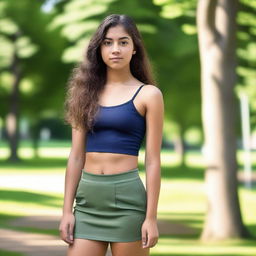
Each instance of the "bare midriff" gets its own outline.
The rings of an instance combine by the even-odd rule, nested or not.
[[[116,174],[129,171],[134,169],[138,167],[138,156],[131,155],[125,154],[114,153],[96,152],[86,152],[85,157],[85,162],[83,170],[94,174],[100,174],[105,175],[112,174]]]

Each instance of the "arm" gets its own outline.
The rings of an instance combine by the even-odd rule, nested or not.
[[[150,86],[145,96],[146,112],[146,150],[145,155],[146,177],[147,203],[147,207],[146,218],[142,228],[142,240],[146,241],[146,245],[144,244],[143,248],[149,247],[153,247],[157,242],[159,236],[157,226],[157,208],[160,190],[161,176],[161,161],[160,157],[162,141],[163,120],[164,116],[164,106],[163,97],[161,92],[158,88],[154,86]]]
[[[67,165],[65,177],[65,188],[64,197],[63,210],[63,214],[59,228],[60,234],[61,232],[61,237],[65,242],[69,243],[73,243],[73,239],[74,217],[72,211],[76,191],[81,175],[81,169],[83,168],[85,159],[85,142],[86,136],[84,130],[79,130],[72,128],[72,146]]]
[[[85,159],[85,132],[81,130],[75,130],[73,127],[72,132],[72,146],[67,165],[65,179],[65,190],[64,195],[63,214],[70,213],[72,213],[73,203],[77,186],[81,176],[81,169],[83,168]]]

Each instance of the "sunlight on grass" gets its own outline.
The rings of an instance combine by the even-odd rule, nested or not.
[[[152,255],[158,255],[156,254],[167,255],[199,255],[197,256],[204,255],[225,255],[232,256],[230,255],[237,256],[255,256],[256,252],[256,249],[253,242],[249,243],[249,246],[245,247],[242,242],[236,242],[234,241],[229,243],[227,242],[203,243],[195,240],[191,240],[187,239],[185,241],[181,239],[169,238],[171,239],[165,238],[161,238],[157,246],[157,247],[151,249]]]
[[[41,215],[61,215],[61,210],[63,199],[63,195],[58,193],[48,193],[46,192],[42,193],[36,192],[29,190],[19,189],[21,190],[6,190],[0,189],[0,202],[1,208],[0,213],[6,215],[13,216],[20,215],[18,216]]]
[[[159,212],[163,211],[163,212],[167,211],[172,212],[184,212],[182,213],[191,212],[189,213],[196,212],[201,212],[205,210],[205,203],[204,188],[202,182],[197,182],[193,181],[191,182],[182,180],[182,181],[173,180],[173,181],[166,180],[162,180],[161,192],[159,200]]]
[[[0,199],[1,207],[5,208],[4,209],[4,211],[1,210],[1,212],[10,216],[15,215],[23,216],[38,215],[44,215],[48,216],[59,215],[61,214],[61,210],[59,206],[59,208],[52,208],[45,206],[45,207],[39,204],[34,203],[22,203],[14,202],[16,203],[10,202],[5,202],[3,203]]]
[[[247,225],[254,225],[254,233],[256,233],[256,194],[255,190],[250,191],[250,190],[244,188],[240,188],[239,191],[239,195],[241,208],[242,212],[243,220]]]
[[[6,159],[9,157],[10,152],[9,148],[1,148],[0,153],[0,159],[3,159],[1,160]]]
[[[38,151],[38,156],[44,158],[44,157],[51,158],[57,158],[55,157],[62,158],[68,158],[70,151],[70,149],[68,148],[61,148],[55,147],[57,148],[40,148]],[[24,159],[28,159],[34,157],[34,151],[30,148],[22,148],[18,150],[18,152],[19,156]]]
[[[162,150],[161,155],[161,161],[162,165],[167,166],[177,166],[180,162],[179,156],[174,152],[171,152],[166,150]]]
[[[237,158],[238,162],[243,163],[245,156],[243,151],[241,150],[240,149],[237,153]],[[254,162],[255,164],[256,158],[256,151],[252,151],[250,155],[251,155],[251,159],[252,163]]]
[[[201,152],[195,152],[191,151],[193,152],[188,152],[185,157],[186,164],[191,167],[197,167],[204,168],[205,166],[205,162],[203,156]]]

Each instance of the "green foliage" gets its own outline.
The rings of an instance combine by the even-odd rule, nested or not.
[[[256,18],[255,14],[256,10],[256,5],[255,1],[240,0],[240,7],[237,19],[239,25],[238,30],[238,50],[237,48],[238,64],[237,73],[239,77],[239,81],[237,90],[238,94],[241,90],[248,95],[250,100],[251,114],[251,124],[256,128],[256,92],[255,88],[256,78],[256,42],[255,44],[256,36]]]
[[[36,53],[37,47],[32,43],[30,37],[22,35],[22,30],[17,22],[9,17],[7,16],[10,11],[10,7],[6,1],[0,3],[0,12],[1,16],[0,23],[0,39],[1,43],[0,64],[0,68],[8,68],[11,64],[12,59],[15,53],[21,59],[30,57]],[[16,36],[19,36],[16,41],[15,38]]]
[[[56,14],[49,27],[51,29],[57,28],[61,28],[61,34],[71,43],[64,51],[62,58],[63,61],[69,63],[80,61],[82,60],[84,48],[86,47],[92,34],[96,29],[99,24],[99,21],[104,14],[107,10],[108,6],[113,0],[91,0],[87,1],[73,0],[65,3],[62,13]]]
[[[237,34],[238,42],[237,46],[238,66],[237,70],[238,80],[236,91],[238,92],[242,89],[249,96],[251,109],[251,121],[252,125],[256,125],[256,92],[255,88],[256,76],[256,46],[255,42],[256,38],[256,18],[255,14],[256,8],[256,2],[248,0],[240,0],[239,10],[237,18],[238,27]],[[162,7],[161,16],[170,20],[170,22],[177,21],[180,28],[184,33],[191,35],[196,34],[196,26],[195,22],[196,14],[196,8],[197,0],[190,1],[186,0],[154,0],[155,4]],[[181,87],[182,96],[177,94],[174,98],[174,101],[178,101],[183,97],[183,93],[187,93]],[[199,72],[199,70],[195,70],[194,66],[191,61],[190,71]],[[196,55],[197,49],[194,48],[194,56]],[[176,82],[181,84],[182,78]],[[191,81],[191,77],[187,75],[187,78],[190,77],[187,81]],[[180,47],[183,49],[187,48],[185,45]],[[191,106],[195,107],[195,101]],[[190,119],[191,115],[186,115],[189,119]],[[189,124],[191,124],[191,120],[187,120]],[[175,106],[179,103],[173,102]],[[197,56],[195,60],[198,62]],[[195,90],[199,90],[198,86]],[[183,55],[179,55],[180,58]],[[176,74],[180,76],[180,73]],[[197,101],[200,101],[199,97]],[[192,49],[192,47],[188,48]]]
[[[23,37],[19,37],[14,47],[16,48],[17,54],[19,58],[28,58],[35,54],[35,53],[38,49],[38,46],[36,46],[33,44],[31,42],[30,38],[25,36],[21,36]]]
[[[43,13],[41,9],[42,2],[30,0],[17,1],[13,0],[8,1],[0,0],[0,14],[1,12],[0,24],[5,25],[0,27],[1,49],[5,49],[0,54],[0,61],[1,65],[0,76],[0,115],[5,116],[8,110],[8,105],[12,103],[7,100],[12,90],[12,85],[15,78],[10,69],[14,54],[17,56],[18,67],[21,73],[21,80],[19,84],[20,114],[28,117],[34,122],[44,115],[48,115],[57,117],[62,113],[65,90],[64,88],[69,74],[70,66],[66,65],[61,62],[61,57],[63,50],[67,43],[65,39],[60,36],[60,32],[56,29],[50,31],[48,27],[53,14]]]
[[[189,0],[191,1],[183,0],[178,0],[180,1],[174,0],[153,0],[153,2],[157,5],[163,6],[161,14],[162,17],[170,19],[177,18],[183,16],[195,16],[195,10],[197,1],[195,0]]]

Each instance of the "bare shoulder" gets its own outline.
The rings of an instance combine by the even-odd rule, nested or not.
[[[157,86],[149,84],[147,84],[143,89],[143,95],[144,103],[147,105],[156,103],[161,104],[163,101],[163,95],[161,91]]]

